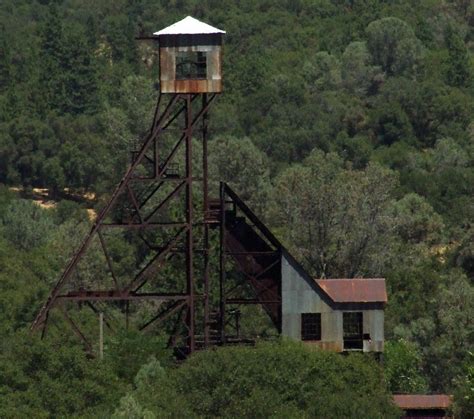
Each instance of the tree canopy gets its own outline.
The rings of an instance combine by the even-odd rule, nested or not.
[[[472,348],[474,344],[474,128],[473,5],[467,0],[388,1],[370,0],[245,0],[237,2],[230,0],[1,0],[0,5],[0,416],[65,417],[159,417],[174,411],[187,415],[306,417],[370,417],[398,415],[388,401],[388,391],[424,391],[453,393],[460,418],[472,411]],[[152,33],[189,15],[226,30],[223,67],[225,91],[212,106],[209,129],[209,166],[213,196],[219,180],[228,182],[315,277],[383,276],[387,281],[389,301],[385,312],[386,362],[382,369],[367,358],[310,352],[300,346],[284,343],[246,348],[226,348],[199,354],[176,368],[158,332],[139,335],[121,325],[116,335],[106,335],[104,363],[87,358],[73,336],[69,337],[64,319],[54,319],[47,341],[27,336],[27,329],[55,281],[124,172],[131,154],[148,130],[158,92],[158,63],[156,50],[134,38]],[[139,245],[129,235],[109,234],[111,259],[120,281],[144,259]],[[97,246],[93,246],[80,268],[76,284],[110,280]],[[98,333],[96,313],[81,306],[82,326],[94,336]],[[133,308],[138,316],[151,313],[152,306]],[[173,263],[166,273],[173,280],[180,275]],[[255,313],[252,327],[267,325]],[[126,308],[115,304],[113,314],[120,315]]]

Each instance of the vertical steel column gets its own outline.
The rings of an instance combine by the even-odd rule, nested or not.
[[[209,216],[208,187],[208,157],[207,142],[208,120],[208,113],[207,111],[203,114],[202,125],[202,147],[203,159],[202,163],[203,167],[203,210],[204,226],[203,249],[204,279],[204,343],[205,347],[209,347],[209,295],[210,291],[209,276],[209,226],[207,222]],[[205,109],[207,105],[207,94],[202,94],[202,108]]]
[[[186,274],[188,302],[188,311],[187,322],[189,337],[189,351],[193,354],[195,347],[195,318],[194,295],[193,259],[193,209],[192,186],[193,179],[192,164],[192,112],[191,95],[187,94],[185,97],[186,106],[185,115],[186,150],[185,150],[186,180],[186,222],[187,226],[186,239]]]
[[[219,280],[220,302],[220,325],[221,343],[224,344],[225,342],[225,292],[224,288],[225,276],[225,198],[224,183],[220,181],[220,235],[219,258]]]

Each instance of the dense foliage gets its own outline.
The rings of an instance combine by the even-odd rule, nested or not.
[[[340,416],[368,417],[367,412],[392,414],[379,368],[357,357],[339,358],[289,345],[227,350],[200,354],[174,370],[158,336],[127,334],[106,338],[106,361],[88,360],[73,340],[60,335],[64,320],[56,319],[46,343],[27,336],[27,328],[70,255],[90,226],[85,207],[101,207],[125,169],[130,154],[148,128],[156,95],[157,63],[151,50],[133,39],[164,27],[188,14],[225,29],[225,92],[211,110],[210,170],[213,181],[227,180],[312,273],[319,277],[386,276],[390,300],[386,312],[387,351],[384,376],[391,392],[441,391],[455,394],[458,417],[467,417],[472,409],[472,349],[474,345],[474,60],[474,7],[466,0],[385,1],[381,0],[127,0],[105,1],[69,0],[4,0],[0,1],[0,293],[0,416],[64,417],[68,415],[142,417],[173,411],[214,415],[268,415],[263,404],[271,401],[274,416],[328,416],[325,409],[340,409]],[[120,276],[126,276],[136,256],[125,241],[117,235],[110,250]],[[92,251],[82,268],[81,281],[101,279],[99,253]],[[30,200],[33,188],[47,188],[55,208],[42,209]],[[82,317],[86,330],[95,331],[97,321],[91,313]],[[233,368],[247,368],[242,377],[233,377]],[[360,389],[374,397],[364,400],[357,397]],[[210,394],[199,391],[204,387],[214,389]],[[302,379],[319,375],[322,381]]]
[[[298,343],[261,344],[254,348],[227,348],[198,353],[176,370],[165,371],[154,358],[137,373],[134,390],[121,400],[121,405],[116,411],[114,417],[244,417],[248,418],[285,417],[307,417],[316,418],[339,417],[398,417],[398,411],[393,405],[384,383],[381,370],[375,361],[362,356],[353,355],[346,357],[318,350],[310,350]]]

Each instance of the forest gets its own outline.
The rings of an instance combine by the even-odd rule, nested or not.
[[[0,417],[103,417],[126,418],[183,417],[400,417],[390,398],[392,393],[453,394],[455,418],[471,418],[474,409],[474,4],[467,0],[19,0],[0,1]],[[200,352],[177,365],[162,335],[125,330],[106,337],[105,359],[89,358],[61,320],[44,341],[30,331],[31,322],[92,223],[91,216],[102,208],[130,162],[130,151],[136,149],[148,131],[159,91],[157,54],[135,38],[151,34],[189,15],[224,30],[224,90],[211,109],[209,133],[209,168],[214,190],[219,179],[230,184],[313,276],[319,278],[386,277],[389,302],[385,310],[385,349],[383,365],[367,356],[310,351],[298,343],[277,340],[258,343],[255,348],[235,347]],[[121,274],[126,276],[135,256],[124,238],[116,235],[111,253]],[[85,268],[87,278],[94,278],[97,261],[92,255]],[[97,320],[90,314],[85,327],[95,331]]]

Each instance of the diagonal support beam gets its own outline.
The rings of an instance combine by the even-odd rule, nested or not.
[[[158,325],[159,324],[168,318],[174,313],[187,303],[186,301],[176,301],[163,311],[154,316],[154,317],[141,326],[139,328],[140,331],[145,330],[151,325],[154,324],[154,326]]]
[[[166,170],[169,164],[173,159],[177,151],[187,135],[185,132],[180,138],[163,164],[160,171],[159,175],[161,176]],[[214,94],[209,100],[204,108],[203,107],[191,122],[189,126],[188,125],[188,130],[193,129],[196,124],[203,115],[208,111],[213,100],[215,99],[216,95]]]
[[[161,252],[157,253],[139,273],[138,273],[134,279],[125,289],[126,292],[131,291],[133,288],[136,293],[148,280],[147,276],[155,272],[159,264],[162,262],[169,251],[177,242],[180,238],[183,233],[187,230],[187,227],[182,227],[177,233],[164,247]]]
[[[135,195],[130,185],[131,184],[127,184],[127,191],[134,208],[135,211],[132,217],[132,221],[135,215],[137,215],[140,223],[143,223],[143,220],[141,215],[140,212],[139,204],[138,203]]]
[[[162,208],[175,196],[186,183],[187,182],[183,181],[175,187],[175,189],[168,194],[151,212],[145,219],[145,223],[146,223]]]
[[[101,245],[111,274],[116,288],[118,291],[119,287],[118,282],[113,269],[111,261],[110,256],[106,247],[104,238],[103,237],[102,232],[98,229],[98,234]]]
[[[161,117],[157,121],[153,131],[148,136],[144,142],[136,160],[130,165],[126,173],[112,195],[108,203],[99,214],[90,232],[81,245],[79,249],[72,258],[58,281],[52,291],[46,302],[41,309],[34,321],[31,327],[33,331],[37,329],[39,325],[43,322],[47,312],[49,311],[61,289],[82,256],[91,244],[94,235],[99,229],[101,224],[115,203],[117,199],[130,179],[146,153],[149,147],[159,133],[169,115],[171,110],[178,100],[178,95],[173,95]]]
[[[79,337],[86,347],[87,351],[91,353],[92,353],[92,346],[85,336],[79,328],[74,322],[68,314],[66,309],[65,309],[63,305],[60,305],[59,308],[65,318],[71,326],[76,335]]]

